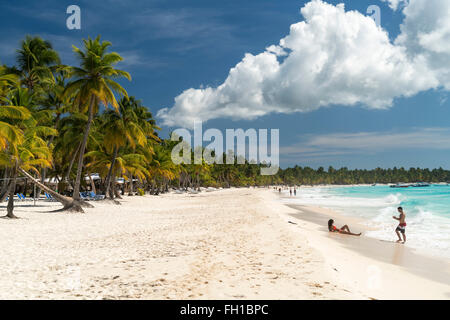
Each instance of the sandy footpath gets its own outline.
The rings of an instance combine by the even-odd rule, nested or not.
[[[3,247],[0,253],[0,298],[39,299],[325,299],[415,298],[424,287],[428,292],[425,297],[448,298],[449,286],[402,270],[400,266],[374,260],[330,238],[321,226],[295,216],[299,211],[283,205],[273,191],[266,189],[231,189],[197,194],[167,194],[158,196],[124,197],[119,206],[95,201],[95,208],[87,209],[85,214],[50,213],[61,205],[40,200],[38,207],[33,207],[31,202],[20,202],[15,212],[21,220],[0,220],[0,239]],[[390,276],[379,289],[369,290],[374,276],[366,274],[367,266],[373,266]],[[404,296],[398,295],[407,289],[404,281],[408,281],[411,288]],[[5,204],[1,204],[0,210],[5,212]]]
[[[0,239],[3,247],[0,253],[0,298],[77,299],[307,299],[367,298],[359,293],[352,292],[333,277],[319,252],[311,248],[304,237],[297,234],[279,215],[274,202],[273,194],[269,190],[247,189],[233,189],[197,194],[168,194],[159,196],[125,197],[120,205],[96,202],[94,209],[87,209],[85,214],[53,213],[49,210],[60,208],[59,204],[40,201],[37,208],[26,202],[18,203],[15,213],[22,219],[16,220],[0,220]],[[5,211],[4,203],[0,210]]]

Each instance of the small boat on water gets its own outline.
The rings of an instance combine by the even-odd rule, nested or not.
[[[430,185],[429,183],[421,182],[417,182],[419,183],[415,183],[411,186],[414,187],[429,187]]]
[[[394,185],[390,185],[391,188],[407,188],[411,185],[408,184],[398,183]]]

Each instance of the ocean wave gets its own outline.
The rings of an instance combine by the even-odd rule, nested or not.
[[[399,192],[392,193],[392,189],[387,187],[344,187],[330,188],[316,187],[318,188],[297,189],[297,196],[283,199],[285,202],[306,205],[319,206],[332,209],[344,215],[354,216],[364,219],[366,225],[376,228],[376,230],[367,232],[366,236],[382,240],[396,240],[395,228],[399,224],[392,216],[398,216],[397,207],[402,206],[406,212],[407,230],[407,246],[442,256],[450,257],[450,198],[447,190],[442,190],[438,187],[422,190],[411,188],[416,190],[403,190]],[[289,191],[284,191],[284,195],[289,195]]]

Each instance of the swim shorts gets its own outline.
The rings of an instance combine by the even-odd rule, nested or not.
[[[405,226],[401,226],[399,225],[396,229],[396,231],[398,231],[404,234],[405,232]]]

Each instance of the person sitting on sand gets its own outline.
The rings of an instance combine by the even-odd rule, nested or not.
[[[406,228],[406,216],[404,212],[402,207],[398,207],[398,212],[400,213],[399,217],[397,217],[393,216],[394,219],[399,221],[399,224],[395,230],[396,234],[397,234],[398,238],[397,242],[400,243],[405,243],[406,241],[405,226]],[[401,237],[400,234],[401,233],[403,237],[403,242]]]
[[[340,229],[334,226],[334,220],[332,219],[331,218],[328,222],[328,226],[329,232],[337,232],[343,234],[351,235],[355,236],[359,236],[363,233],[356,234],[351,232],[348,226],[346,225],[342,226]]]

